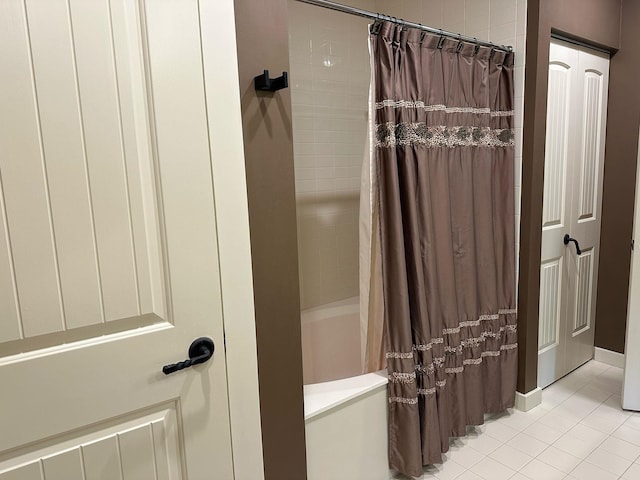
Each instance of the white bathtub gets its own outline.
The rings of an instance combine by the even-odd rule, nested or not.
[[[386,372],[381,372],[361,375],[358,297],[302,312],[302,333],[305,383],[304,390],[307,461],[308,480],[389,480],[390,476],[387,452],[387,381]]]
[[[358,296],[306,310],[301,312],[302,349],[303,353],[303,376],[304,384],[318,383],[356,376],[362,373],[361,362],[359,303]]]

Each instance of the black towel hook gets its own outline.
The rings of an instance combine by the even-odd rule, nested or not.
[[[264,91],[276,91],[288,87],[288,76],[287,72],[283,72],[282,77],[272,78],[269,77],[269,70],[264,70],[262,74],[254,77],[254,82],[255,90]]]

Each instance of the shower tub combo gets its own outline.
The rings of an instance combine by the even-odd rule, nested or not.
[[[389,480],[390,476],[387,453],[387,380],[386,371],[361,375],[359,299],[355,297],[310,309],[302,312],[302,335],[304,375],[305,380],[304,391],[308,480],[345,479]]]

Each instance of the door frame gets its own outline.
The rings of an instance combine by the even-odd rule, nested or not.
[[[553,33],[579,41],[584,45],[609,52],[612,59],[620,45],[620,5],[612,2],[590,1],[587,6],[579,0],[567,0],[561,3],[550,0],[528,0],[527,5],[527,37],[525,79],[523,141],[522,191],[518,290],[519,339],[518,392],[524,394],[537,390],[538,344],[542,219],[544,179],[549,48]],[[607,198],[607,189],[603,193],[603,204]],[[605,150],[605,171],[607,163]],[[604,259],[601,252],[600,263]]]
[[[233,0],[199,1],[206,104],[208,115],[213,183],[220,273],[227,368],[228,395],[234,474],[237,479],[249,478],[264,479],[264,469],[257,358],[255,314],[245,166],[244,158],[234,6]]]

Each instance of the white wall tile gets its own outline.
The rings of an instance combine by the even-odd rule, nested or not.
[[[465,14],[467,19],[475,17],[479,17],[486,18],[488,22],[490,15],[490,0],[465,0]],[[487,26],[488,29],[488,23]]]
[[[516,24],[514,20],[509,22],[496,25],[491,25],[489,33],[489,40],[497,44],[502,45],[509,45],[513,46],[515,44],[516,34]]]
[[[360,169],[364,153],[368,99],[369,73],[367,30],[367,20],[290,0],[289,4],[290,58],[290,74],[292,89],[293,130],[298,221],[299,255],[302,307],[307,308],[358,295],[357,213]],[[418,0],[410,2],[384,2],[391,14],[399,16],[403,9],[413,14],[420,14],[422,5]],[[377,3],[373,0],[346,0],[346,4],[375,11]]]
[[[454,33],[464,33],[465,17],[465,0],[450,0],[444,3],[443,14],[443,28]]]
[[[516,5],[516,12],[517,34],[522,35],[526,34],[526,29],[527,7],[527,0],[517,0]]]
[[[402,18],[403,12],[403,0],[376,0],[372,9],[379,13],[391,16],[394,16],[398,18]]]
[[[422,0],[402,0],[402,5],[401,18],[407,20],[417,23],[423,24],[423,9]]]
[[[508,23],[514,22],[516,18],[517,8],[515,0],[490,0],[490,20],[491,28]]]
[[[443,28],[443,17],[444,5],[442,0],[422,0],[422,24],[428,26],[435,28]]]

